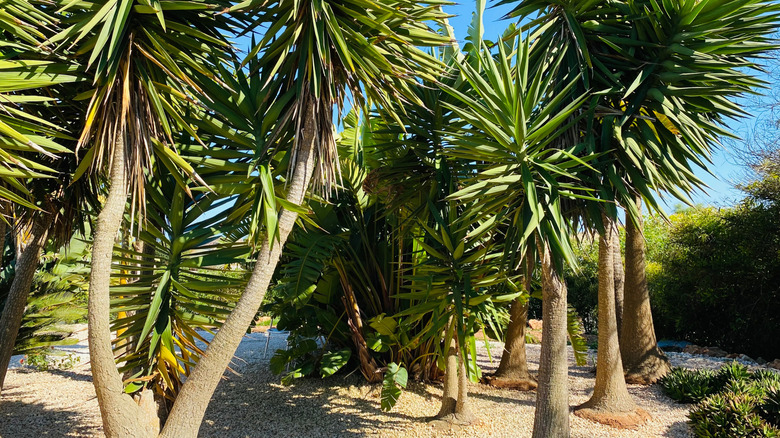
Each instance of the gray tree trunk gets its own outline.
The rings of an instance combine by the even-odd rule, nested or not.
[[[536,406],[532,438],[565,438],[570,436],[569,415],[567,335],[567,292],[566,287],[555,267],[550,250],[546,243],[538,240],[537,245],[541,262],[543,303],[543,319],[541,353],[538,381]]]
[[[617,332],[614,289],[614,235],[617,231],[616,222],[604,216],[605,232],[599,238],[598,341],[596,381],[592,398],[574,410],[576,415],[601,423],[623,428],[634,427],[649,418],[647,413],[637,408],[627,389],[622,373],[622,367]]]
[[[46,216],[34,219],[29,238],[16,261],[14,277],[0,319],[0,391],[1,391],[23,317],[34,276],[39,264],[40,255],[47,239],[48,229],[51,223],[51,215],[47,213],[37,213]]]
[[[253,273],[240,300],[212,341],[200,361],[182,387],[179,393],[162,432],[161,436],[173,438],[192,438],[196,437],[210,400],[223,374],[262,302],[282,252],[283,247],[295,224],[297,213],[282,209],[278,220],[279,240],[273,243],[266,237],[261,246]],[[303,135],[301,139],[286,200],[298,206],[303,203],[315,165],[316,124],[313,98],[307,104],[306,113],[299,115],[304,121]]]
[[[627,382],[646,385],[654,383],[670,371],[670,367],[667,357],[660,349],[657,344],[650,304],[649,294],[646,276],[645,246],[642,217],[639,217],[637,225],[628,219],[626,226],[626,272],[624,320],[621,330],[621,336],[620,351]]]
[[[127,199],[127,171],[125,161],[125,143],[121,138],[115,146],[111,165],[109,194],[98,217],[93,237],[93,244],[88,306],[88,341],[93,380],[102,416],[105,435],[109,438],[118,437],[155,437],[159,430],[159,423],[150,391],[144,391],[138,403],[130,396],[124,392],[123,383],[115,364],[111,341],[110,316],[110,300],[109,289],[113,248],[121,226]]]

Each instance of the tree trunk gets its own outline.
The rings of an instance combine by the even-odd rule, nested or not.
[[[458,377],[457,372],[452,372],[458,368],[457,347],[454,337],[450,343],[446,357],[445,366],[444,384],[443,391],[441,408],[435,418],[442,418],[454,414],[457,402],[458,392]]]
[[[460,354],[456,335],[452,339],[448,351],[446,363],[444,392],[442,399],[442,405],[435,419],[445,424],[461,426],[471,424],[474,420],[474,416],[471,410],[468,401],[468,379],[464,356]]]
[[[116,437],[152,437],[157,435],[159,424],[153,404],[151,391],[144,391],[141,395],[138,403],[125,393],[122,380],[117,370],[112,349],[110,323],[110,297],[109,290],[113,247],[122,223],[127,197],[127,171],[125,163],[125,142],[120,138],[115,146],[111,164],[109,193],[102,210],[99,214],[94,232],[88,305],[88,337],[91,369],[103,423],[105,435],[109,438]]]
[[[604,216],[605,232],[599,237],[598,342],[596,382],[592,398],[577,408],[575,414],[587,419],[619,428],[631,428],[643,422],[650,417],[646,412],[638,408],[629,394],[623,377],[617,332],[615,309],[614,282],[614,235],[617,231],[616,222]]]
[[[0,319],[0,391],[1,391],[23,317],[34,276],[39,264],[41,252],[47,240],[48,230],[52,220],[52,215],[45,213],[37,213],[45,216],[34,219],[28,241],[22,250],[20,256],[16,260],[14,277]]]
[[[623,265],[623,259],[621,249],[619,231],[613,234],[613,262],[614,286],[616,318],[618,337],[620,336],[623,318],[624,306],[624,295],[625,273]]]
[[[569,415],[567,332],[567,290],[553,262],[551,252],[547,244],[539,240],[537,244],[541,263],[542,275],[543,310],[542,340],[536,405],[532,438],[564,438],[570,436]]]
[[[279,241],[271,242],[267,236],[261,246],[253,273],[240,300],[212,341],[200,361],[182,387],[178,395],[161,435],[165,437],[180,438],[196,437],[207,407],[218,383],[262,302],[288,236],[295,224],[297,213],[282,209],[278,219]],[[308,100],[305,113],[299,115],[303,120],[303,131],[294,165],[294,169],[286,200],[296,205],[303,203],[315,165],[316,117],[313,97]]]
[[[638,217],[636,224],[629,219],[626,224],[626,274],[624,318],[624,324],[621,330],[621,339],[626,340],[620,343],[620,349],[626,381],[632,383],[648,385],[654,383],[671,370],[667,357],[658,347],[655,335],[646,276],[645,249],[642,218]]]
[[[3,269],[4,265],[3,264],[4,255],[5,251],[6,235],[8,230],[7,227],[7,223],[0,217],[0,269]],[[0,214],[2,214],[2,210],[0,210]]]
[[[510,309],[510,319],[507,331],[505,345],[499,366],[494,376],[486,379],[491,386],[502,388],[508,388],[526,391],[536,389],[537,385],[536,379],[529,373],[527,364],[525,334],[528,310],[528,298],[524,303],[519,299],[514,300]],[[526,255],[526,271],[524,277],[524,285],[526,292],[530,294],[530,288],[534,261]]]

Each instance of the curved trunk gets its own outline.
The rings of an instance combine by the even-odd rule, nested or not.
[[[542,276],[543,310],[542,340],[536,406],[534,417],[533,438],[557,437],[570,437],[569,412],[567,337],[567,291],[565,285],[555,267],[549,247],[538,240],[537,245],[541,262]]]
[[[297,213],[282,209],[278,219],[279,240],[273,243],[266,237],[260,248],[254,270],[243,294],[237,305],[213,339],[200,361],[182,387],[171,411],[161,436],[179,438],[196,437],[210,400],[223,374],[262,302],[282,252],[283,247],[295,224]],[[314,99],[310,98],[304,114],[300,114],[304,124],[303,133],[295,159],[294,170],[286,201],[300,206],[304,200],[310,180],[314,170],[316,133]]]
[[[624,296],[625,274],[620,242],[619,232],[615,232],[613,235],[613,270],[615,302],[615,309],[618,337],[620,336],[622,326],[624,307]]]
[[[616,222],[604,216],[605,232],[599,238],[598,337],[597,366],[595,387],[592,398],[574,410],[576,415],[595,421],[617,427],[633,427],[647,419],[647,413],[638,408],[629,394],[623,377],[617,332],[615,309],[614,282],[614,235],[617,231]]]
[[[29,240],[21,251],[20,256],[16,261],[14,277],[0,319],[0,391],[1,391],[23,317],[34,276],[39,264],[39,259],[47,238],[48,230],[52,220],[52,215],[45,213],[40,213],[45,217],[35,220],[30,231]]]
[[[639,217],[636,224],[629,220],[626,225],[626,275],[624,317],[623,325],[620,338],[631,342],[620,342],[620,350],[626,382],[646,385],[654,383],[671,369],[667,357],[658,347],[655,335],[646,276],[645,249],[642,218]]]
[[[127,171],[125,163],[125,144],[121,138],[115,146],[111,164],[109,193],[98,217],[93,237],[93,244],[88,305],[88,343],[93,380],[102,416],[105,435],[109,437],[151,437],[156,435],[159,430],[159,421],[156,416],[150,391],[143,391],[138,404],[124,392],[123,383],[115,364],[111,341],[110,316],[110,296],[109,292],[113,247],[122,223],[127,197]]]

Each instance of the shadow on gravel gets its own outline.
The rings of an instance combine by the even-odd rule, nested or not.
[[[336,376],[326,380],[311,378],[297,380],[293,387],[284,387],[279,384],[280,376],[272,375],[265,364],[258,364],[256,369],[245,369],[242,375],[227,375],[228,379],[221,382],[210,404],[199,432],[199,437],[215,437],[219,438],[273,436],[319,436],[360,437],[379,426],[385,434],[403,430],[410,422],[421,421],[424,417],[417,418],[395,412],[383,413],[379,412],[379,399],[374,396],[378,391],[366,385],[362,377],[354,375],[347,378]]]
[[[17,438],[60,437],[73,436],[91,436],[99,434],[99,428],[91,425],[84,425],[81,419],[81,415],[76,411],[64,410],[52,410],[39,403],[28,403],[0,399],[0,437]]]
[[[85,381],[92,382],[92,377],[90,373],[79,373],[72,371],[68,370],[56,369],[51,369],[47,371],[52,374],[60,376],[64,378],[76,381]]]
[[[671,437],[673,438],[683,436],[690,436],[692,435],[690,427],[687,422],[681,421],[676,422],[672,423],[663,436],[666,437]]]

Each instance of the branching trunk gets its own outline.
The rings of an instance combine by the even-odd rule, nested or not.
[[[646,385],[654,383],[670,370],[670,365],[666,356],[657,345],[650,304],[649,294],[646,277],[645,246],[642,220],[640,216],[636,225],[628,219],[626,226],[626,273],[624,321],[621,333],[620,351],[627,382]]]
[[[262,302],[282,252],[283,247],[295,224],[297,213],[282,209],[278,219],[279,241],[272,242],[266,237],[261,246],[253,273],[241,298],[232,312],[211,342],[205,354],[181,388],[162,433],[163,437],[180,438],[196,437],[210,400],[225,370]],[[294,166],[294,171],[286,200],[298,206],[303,203],[315,165],[316,119],[314,111],[314,101],[311,97],[306,107],[306,113],[298,116],[303,118],[303,132]]]
[[[645,421],[649,416],[645,411],[638,409],[627,389],[623,376],[616,324],[614,286],[614,234],[618,232],[615,221],[604,216],[605,232],[599,238],[598,337],[597,367],[595,388],[591,399],[575,410],[576,415],[611,426],[623,428],[633,427]]]
[[[46,213],[39,213],[40,217],[33,222],[30,232],[29,239],[16,260],[14,277],[0,319],[0,391],[1,391],[23,317],[34,276],[39,264],[39,259],[47,238],[49,227],[51,223],[51,215]]]
[[[615,232],[613,235],[613,241],[612,245],[613,251],[613,269],[616,318],[618,336],[620,336],[623,318],[624,306],[624,294],[625,274],[621,249],[619,233]]]
[[[461,426],[471,424],[475,418],[471,410],[468,401],[468,377],[464,357],[460,353],[456,336],[454,336],[449,347],[446,360],[445,381],[441,409],[434,419],[444,423]]]
[[[154,437],[159,430],[159,424],[153,404],[150,390],[143,392],[138,403],[125,393],[121,377],[116,368],[111,341],[110,316],[110,281],[113,247],[120,229],[127,199],[127,171],[125,161],[125,142],[120,139],[115,146],[111,165],[109,194],[98,217],[93,239],[93,245],[88,307],[88,319],[89,329],[88,336],[90,359],[94,384],[102,416],[105,435],[110,438],[115,437]]]
[[[536,405],[532,438],[564,438],[570,436],[569,413],[567,335],[567,290],[553,262],[550,248],[540,240],[537,244],[541,262],[542,276],[543,310],[542,340]]]

